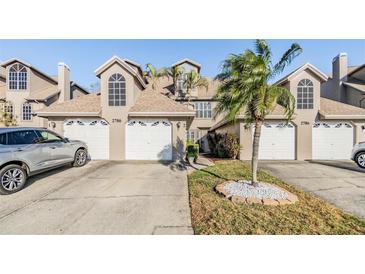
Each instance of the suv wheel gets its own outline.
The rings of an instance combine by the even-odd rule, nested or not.
[[[357,154],[355,160],[355,161],[360,168],[364,168],[365,170],[365,152],[361,152]]]
[[[27,175],[26,171],[20,166],[18,165],[13,164],[6,166],[0,170],[0,194],[11,194],[16,192],[22,189],[26,183]]]
[[[80,149],[76,151],[74,160],[73,165],[75,167],[80,167],[85,165],[87,160],[87,150],[85,149]]]

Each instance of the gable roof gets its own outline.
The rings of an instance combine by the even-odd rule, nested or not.
[[[198,63],[190,59],[186,58],[183,59],[178,61],[171,65],[171,67],[174,67],[184,63],[189,63],[198,68],[198,72],[199,72],[201,68],[201,64]]]
[[[364,79],[365,73],[365,64],[364,64],[360,66],[357,66],[355,69],[351,70],[352,71],[348,73],[348,76],[350,76],[354,78],[358,78],[362,80]]]
[[[101,107],[100,92],[96,93],[93,93],[70,100],[62,103],[54,104],[48,107],[46,107],[35,112],[38,116],[43,117],[66,116],[99,116],[101,112]]]
[[[142,75],[143,75],[143,70],[140,64],[137,63],[133,61],[126,58],[123,59],[123,60],[130,65],[131,65],[137,68],[139,73]]]
[[[139,73],[125,61],[120,58],[118,56],[114,56],[108,60],[94,71],[97,77],[99,77],[101,73],[102,73],[115,63],[117,63],[125,69],[131,74],[135,77],[136,77],[139,82],[142,86],[144,88],[146,88],[146,84],[145,82]],[[128,60],[128,62],[132,62],[130,61]]]
[[[328,76],[322,72],[317,68],[311,64],[309,63],[307,63],[302,66],[298,68],[293,71],[276,82],[275,83],[276,85],[280,85],[285,83],[291,79],[299,73],[307,69],[311,71],[320,78],[323,82],[328,80]]]
[[[29,100],[33,100],[44,101],[54,96],[60,92],[57,88],[57,86],[52,87],[52,86],[40,90],[34,91],[36,92],[31,92],[27,98],[25,99]]]
[[[20,63],[26,66],[40,74],[45,77],[53,83],[55,84],[59,83],[54,78],[41,71],[28,63],[22,60],[15,58],[14,58],[7,60],[0,64],[1,66],[5,68],[7,66],[13,63]]]
[[[75,82],[73,81],[71,81],[70,84],[71,87],[76,87],[80,90],[85,94],[86,94],[86,95],[90,93],[89,91]]]
[[[195,116],[195,111],[189,109],[185,106],[181,104],[176,102],[157,91],[145,90],[147,91],[142,91],[140,95],[137,99],[134,105],[130,108],[129,113],[130,116],[146,116],[144,115],[153,116]]]

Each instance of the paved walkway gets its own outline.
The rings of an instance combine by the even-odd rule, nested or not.
[[[0,196],[0,234],[192,234],[186,169],[179,165],[155,163],[129,163],[106,161],[94,161],[81,168],[62,168],[31,178],[29,186],[16,194],[5,196]]]
[[[260,161],[259,167],[277,177],[304,190],[311,192],[337,206],[348,212],[356,215],[361,218],[365,218],[365,170],[359,168],[351,161],[315,161],[311,162],[299,161]]]

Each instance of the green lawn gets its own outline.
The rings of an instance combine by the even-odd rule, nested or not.
[[[218,161],[215,165],[202,170],[196,171],[189,175],[189,185],[190,201],[192,213],[192,223],[195,234],[315,234],[365,234],[365,222],[353,216],[348,214],[311,194],[300,190],[264,172],[260,171],[258,175],[260,181],[267,182],[278,185],[297,195],[300,201],[295,204],[279,206],[249,205],[236,205],[227,199],[215,192],[214,188],[216,185],[229,179],[250,178],[250,171],[249,166],[239,161]]]

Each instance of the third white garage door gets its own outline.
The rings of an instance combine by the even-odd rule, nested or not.
[[[312,137],[312,159],[335,160],[350,159],[351,151],[353,147],[354,141],[354,130],[353,126],[349,123],[344,122],[334,123],[328,123],[323,122],[314,124],[313,128]]]
[[[267,122],[262,126],[260,142],[259,151],[259,159],[265,159],[269,160],[273,159],[278,160],[295,160],[295,127],[291,123],[287,124],[282,122]]]
[[[166,120],[132,120],[127,123],[126,128],[126,160],[172,160],[172,127],[170,122]]]

